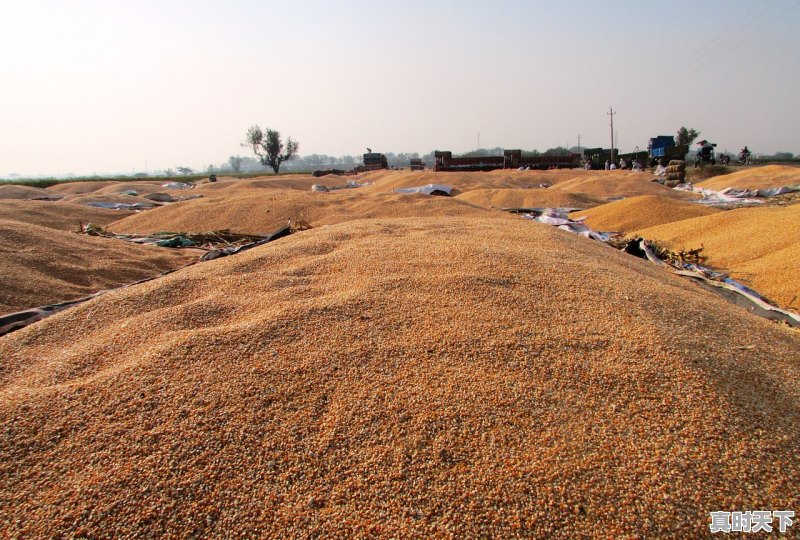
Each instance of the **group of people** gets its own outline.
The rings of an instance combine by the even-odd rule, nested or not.
[[[644,169],[643,165],[637,160],[626,161],[625,159],[621,157],[618,164],[613,162],[610,160],[606,160],[604,167],[605,170],[628,169],[636,171],[643,171]],[[586,170],[592,170],[592,162],[587,160],[585,167]]]

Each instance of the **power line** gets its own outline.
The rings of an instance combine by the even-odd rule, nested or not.
[[[700,48],[705,54],[701,56],[697,56],[687,64],[679,65],[662,73],[655,79],[630,96],[622,105],[629,104],[638,99],[661,87],[671,84],[671,80],[686,74],[687,70],[693,73],[697,69],[705,66],[709,56],[713,56],[717,49],[724,45],[731,35],[747,28],[772,9],[777,0],[764,0],[763,2],[747,13],[731,26],[726,27],[723,31]],[[697,63],[703,63],[699,68]]]
[[[780,13],[776,16],[739,39],[729,46],[730,49],[735,49],[758,33],[772,24],[781,18],[785,17],[800,6],[800,2],[784,12]],[[716,59],[712,57],[705,57],[700,59],[701,63],[690,68],[674,77],[670,84],[673,84],[691,75],[713,63]],[[666,84],[661,86],[662,88],[667,85]]]

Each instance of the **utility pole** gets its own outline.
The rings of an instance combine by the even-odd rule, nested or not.
[[[480,150],[480,134],[478,131],[477,136],[477,150]]]
[[[581,138],[580,134],[578,134],[577,139],[578,152],[580,155],[581,151],[580,138]]]
[[[610,161],[612,164],[614,161],[614,135],[613,120],[613,116],[617,113],[613,111],[613,107],[610,107],[610,112],[606,114],[610,116],[611,126],[610,132],[611,138]]]

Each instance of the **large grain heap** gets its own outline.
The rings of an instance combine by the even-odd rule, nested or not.
[[[0,200],[9,199],[16,200],[45,199],[57,199],[61,198],[61,194],[37,187],[11,184],[4,185],[0,182]]]
[[[0,521],[7,536],[348,537],[699,537],[708,533],[709,511],[724,509],[796,509],[800,504],[800,337],[796,332],[751,315],[687,281],[602,244],[522,219],[479,217],[363,220],[305,231],[237,256],[194,266],[161,279],[108,294],[0,339]]]
[[[575,212],[571,215],[574,219],[585,215],[587,225],[596,230],[607,231],[628,232],[632,233],[641,229],[690,218],[709,215],[721,212],[718,209],[672,198],[661,195],[644,195],[608,203],[586,211]]]
[[[652,176],[641,172],[613,171],[586,171],[585,174],[574,174],[573,178],[556,183],[551,189],[561,190],[576,193],[581,193],[601,198],[614,197],[633,197],[643,195],[658,195],[685,200],[698,199],[699,195],[683,191],[677,191],[652,181]]]
[[[698,187],[719,190],[727,188],[748,189],[760,189],[776,187],[800,185],[800,167],[779,165],[769,165],[761,167],[749,167],[737,172],[712,178],[697,184]]]
[[[792,206],[773,208],[742,208],[666,224],[637,231],[637,234],[675,249],[691,249],[703,246],[709,265],[731,272],[732,277],[752,287],[757,291],[782,306],[800,309],[800,240],[800,203]]]
[[[206,197],[194,200],[172,204],[131,216],[112,224],[110,228],[119,233],[149,233],[166,230],[195,232],[224,229],[250,234],[262,234],[271,232],[287,223],[288,219],[301,219],[316,227],[361,218],[384,217],[421,217],[433,215],[449,215],[476,216],[485,215],[487,211],[454,199],[421,195],[406,195],[391,193],[369,193],[363,188],[327,193],[317,193],[309,190],[285,189],[259,189],[255,188],[237,189],[233,187],[220,193],[215,192]]]
[[[144,278],[154,277],[164,271],[178,268],[199,257],[196,251],[177,252],[152,246],[142,246],[113,239],[90,237],[38,225],[0,218],[0,274],[3,280],[0,289],[0,314],[76,299],[104,289],[122,286]]]

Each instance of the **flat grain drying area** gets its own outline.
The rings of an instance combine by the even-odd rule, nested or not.
[[[759,189],[775,187],[800,185],[800,167],[779,165],[768,165],[759,167],[748,167],[738,172],[712,178],[697,184],[698,187],[716,190],[722,190],[726,188],[749,189]]]
[[[710,215],[720,212],[718,209],[690,202],[675,199],[661,195],[644,195],[612,202],[584,211],[575,212],[570,216],[574,219],[585,216],[587,225],[596,230],[633,233],[641,229],[690,218]]]
[[[798,333],[758,318],[653,265],[566,232],[528,221],[478,218],[372,219],[310,230],[233,257],[191,267],[164,278],[108,294],[0,339],[0,519],[8,536],[346,537],[697,537],[707,534],[709,511],[723,509],[794,509],[800,504],[800,352]]]
[[[151,246],[141,246],[113,239],[90,237],[42,226],[10,220],[0,219],[0,274],[3,278],[0,294],[0,314],[76,299],[103,289],[116,287],[149,277],[153,277],[164,271],[180,267],[199,257],[197,250],[180,252]]]
[[[800,205],[769,208],[741,208],[636,231],[645,238],[655,240],[675,249],[703,247],[711,265],[731,272],[732,277],[750,286],[766,297],[784,306],[789,306],[797,310],[800,306],[800,227]]]
[[[81,222],[85,224],[90,223],[103,226],[133,214],[133,212],[122,210],[111,210],[61,202],[46,201],[0,200],[0,220],[12,220],[68,231],[77,231]]]

